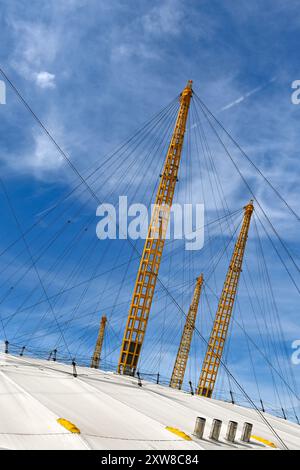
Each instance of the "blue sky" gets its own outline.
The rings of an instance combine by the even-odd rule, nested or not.
[[[212,1],[114,2],[75,0],[42,2],[1,1],[1,35],[0,64],[81,172],[87,172],[151,117],[178,95],[188,79],[193,79],[195,90],[294,209],[299,212],[299,107],[291,103],[291,83],[299,78],[299,56],[298,52],[300,17],[299,3],[295,1]],[[64,216],[60,219],[56,210],[31,232],[28,241],[34,254],[70,219],[73,227],[39,259],[38,269],[46,281],[47,292],[54,295],[70,279],[70,285],[87,279],[101,263],[101,273],[123,263],[118,270],[98,278],[86,292],[74,289],[71,296],[56,304],[57,313],[74,311],[82,294],[86,305],[77,307],[78,320],[73,322],[68,334],[68,343],[76,343],[85,332],[80,353],[88,355],[92,348],[101,311],[107,308],[113,330],[106,348],[108,354],[116,348],[121,337],[138,261],[133,259],[126,273],[124,269],[132,253],[126,242],[117,241],[114,245],[95,241],[96,205],[84,195],[75,193],[71,207],[61,204]],[[52,206],[77,183],[76,177],[9,88],[7,88],[7,104],[0,107],[1,130],[0,153],[1,173],[23,229],[27,230],[43,211]],[[170,374],[183,320],[167,297],[160,300],[158,291],[144,349],[143,364],[148,370],[156,371],[161,362],[161,373]],[[285,271],[261,232],[285,340],[273,330],[275,347],[292,355],[291,342],[300,338],[298,309],[299,297]],[[12,315],[23,301],[28,307],[42,295],[24,245],[20,242],[2,255],[3,265],[1,298],[22,272],[24,277],[2,302],[2,317]],[[216,244],[191,258],[179,249],[175,256],[169,251],[161,271],[161,277],[186,312],[193,288],[193,280],[222,244],[217,229],[212,232]],[[274,194],[227,140],[227,143],[279,233],[295,257],[299,261],[298,227],[296,221]],[[114,199],[128,189],[128,195],[147,201],[156,184],[163,155],[158,154],[143,184],[137,177],[134,185],[125,164],[113,178],[112,169],[103,172],[95,184],[100,197]],[[176,197],[180,201],[205,202],[207,221],[216,218],[216,208],[210,193],[207,169],[192,171],[186,156],[182,166],[182,181]],[[27,334],[16,343],[29,339],[40,318],[45,318],[38,326],[45,348],[50,348],[57,340],[53,316],[44,306],[18,313],[6,328],[8,337],[17,337],[16,330],[24,328]],[[251,196],[207,129],[228,206],[233,210],[242,208]],[[249,371],[249,355],[242,332],[234,324],[228,355],[228,364],[247,389],[257,396],[253,378]],[[262,310],[256,309],[255,322],[247,294],[241,283],[239,301],[241,313],[236,313],[238,321],[243,321],[250,336],[260,345],[271,317],[262,318]],[[3,192],[0,196],[2,220],[0,252],[19,234]],[[259,276],[258,243],[253,229],[246,260],[257,291],[262,299],[264,295]],[[279,406],[272,380],[254,348],[252,353],[261,386],[261,393]],[[204,351],[199,339],[195,339],[189,374],[194,382],[197,378]],[[203,316],[199,316],[199,326],[207,338],[211,325],[208,308],[202,298]],[[227,266],[225,257],[211,286],[219,293]],[[71,241],[85,223],[90,227],[89,242]],[[70,256],[51,270],[57,256],[70,247]],[[142,151],[133,164],[137,175],[145,164]],[[292,368],[299,386],[299,366],[288,365],[289,359],[281,357],[285,368]],[[285,253],[281,253],[298,284],[297,273]],[[34,285],[38,289],[26,303],[26,294]],[[114,363],[118,357],[117,351],[108,357]],[[211,307],[213,313],[217,304],[211,295]],[[186,189],[192,173],[192,188]],[[79,268],[87,256],[90,262]],[[84,316],[84,307],[93,314]],[[76,347],[70,346],[74,355]]]

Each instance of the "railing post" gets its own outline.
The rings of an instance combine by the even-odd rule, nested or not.
[[[284,420],[288,420],[287,419],[284,409],[282,407],[282,411]]]
[[[193,388],[192,383],[190,380],[189,383],[191,395],[194,395],[194,391]]]
[[[142,387],[142,382],[140,377],[140,373],[138,372],[137,371],[138,382],[138,386]]]
[[[73,372],[73,376],[76,378],[78,374],[77,375],[76,364],[75,359],[72,360]]]

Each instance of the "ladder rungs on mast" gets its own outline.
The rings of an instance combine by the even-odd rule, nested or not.
[[[105,330],[107,319],[108,318],[104,315],[101,319],[98,335],[95,347],[94,353],[92,358],[90,367],[98,369],[99,367],[101,356],[102,349],[104,338]]]
[[[145,243],[135,284],[128,316],[122,343],[118,368],[118,372],[124,374],[135,374],[145,334],[162,256],[167,228],[177,180],[187,119],[192,93],[192,81],[189,81],[186,87],[181,94],[180,99],[180,105],[173,133],[166,157],[157,193],[153,212],[148,230],[148,234]]]
[[[194,291],[192,302],[190,306],[189,311],[187,315],[179,347],[177,354],[171,379],[170,383],[170,387],[175,388],[181,389],[184,378],[186,368],[193,334],[195,325],[199,302],[201,292],[203,283],[203,273],[197,279]]]
[[[202,368],[198,385],[197,393],[202,396],[211,397],[214,389],[226,339],[235,299],[245,250],[251,218],[253,211],[253,200],[244,208],[244,217],[240,233],[236,242],[225,280],[212,330]]]

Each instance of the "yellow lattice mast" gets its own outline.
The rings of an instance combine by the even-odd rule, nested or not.
[[[189,81],[186,87],[180,95],[180,105],[173,133],[166,157],[157,193],[150,223],[135,284],[121,349],[118,367],[118,372],[125,374],[134,374],[138,363],[140,353],[144,338],[161,260],[170,214],[176,184],[182,149],[188,113],[192,92],[192,81]]]
[[[186,319],[181,339],[174,366],[173,371],[170,382],[170,387],[175,388],[181,389],[183,381],[189,354],[196,319],[198,308],[201,291],[203,282],[203,275],[201,274],[197,279],[194,291],[192,302],[189,309]]]
[[[93,356],[92,358],[90,367],[93,368],[98,369],[100,361],[103,343],[107,319],[108,318],[104,315],[101,319],[98,335]]]
[[[202,396],[211,397],[213,392],[218,372],[231,317],[241,270],[250,223],[251,218],[253,211],[253,201],[251,201],[244,209],[244,216],[241,230],[235,245],[234,250],[224,284],[212,330],[207,349],[202,368],[198,385],[197,393]]]

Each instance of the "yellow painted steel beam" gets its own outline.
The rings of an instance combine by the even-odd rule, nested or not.
[[[244,216],[242,226],[237,240],[234,249],[219,302],[217,311],[209,341],[200,376],[197,391],[198,394],[205,397],[211,397],[214,389],[227,335],[238,285],[247,240],[251,217],[254,209],[252,201],[244,207]]]
[[[190,102],[192,95],[192,81],[189,81],[186,87],[182,92],[180,96],[180,105],[173,134],[170,142],[163,169],[147,234],[134,288],[121,348],[118,366],[118,372],[124,374],[134,375],[136,370],[145,334],[152,302],[158,274],[162,256],[174,193],[177,180],[188,113]]]
[[[189,311],[187,315],[180,343],[175,362],[170,382],[170,387],[174,388],[181,389],[184,378],[185,373],[193,334],[195,325],[199,302],[202,287],[203,283],[203,273],[197,279],[194,291],[192,302],[190,306]]]
[[[106,323],[107,322],[107,318],[104,314],[101,319],[98,335],[93,356],[92,358],[90,367],[98,369],[100,361],[103,343],[104,339]]]

